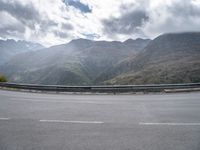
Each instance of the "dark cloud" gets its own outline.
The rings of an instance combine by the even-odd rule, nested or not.
[[[68,38],[69,37],[68,33],[60,31],[53,31],[54,35],[61,38]]]
[[[135,32],[138,32],[138,27],[140,27],[142,26],[144,22],[148,21],[149,18],[146,12],[141,10],[134,10],[134,11],[127,13],[123,14],[121,17],[117,18],[115,18],[113,17],[107,20],[103,20],[102,22],[104,26],[104,32],[109,35],[111,36],[115,36],[115,34],[126,34],[128,35]]]
[[[200,23],[200,5],[195,4],[191,1],[193,0],[174,0],[172,3],[168,4],[164,4],[159,7],[152,13],[154,11],[149,12],[152,14],[149,20],[149,23],[145,24],[147,25],[145,29],[149,34],[150,32],[150,36],[156,37],[156,36],[164,33],[173,32],[182,32],[199,31]]]
[[[110,7],[110,11],[104,10],[109,13],[101,13],[104,9],[104,5],[98,1],[87,5],[80,0],[55,0],[51,1],[45,0],[39,1],[31,0],[27,1],[17,0],[0,0],[0,38],[12,37],[18,39],[23,39],[23,37],[27,39],[48,43],[54,41],[53,38],[55,38],[55,42],[65,41],[67,39],[76,38],[77,35],[90,39],[96,39],[100,38],[112,40],[122,40],[125,38],[146,37],[147,36],[151,38],[163,33],[170,32],[195,31],[199,31],[200,21],[200,9],[199,0],[171,0],[170,3],[166,2],[158,2],[159,5],[153,5],[158,1],[152,0],[136,0],[132,2],[124,0],[119,0],[119,2],[116,6]],[[116,15],[115,9],[119,9],[119,17],[107,17]],[[84,16],[80,18],[82,22],[76,18],[78,16]],[[99,20],[103,18],[107,18],[109,19]],[[97,22],[101,20],[101,24]],[[44,41],[43,38],[47,37]],[[41,4],[45,4],[42,7]]]
[[[22,4],[18,1],[9,1],[3,2],[5,1],[0,1],[0,11],[3,11],[8,13],[19,21],[26,26],[30,27],[29,28],[34,30],[36,24],[40,26],[42,31],[47,31],[49,28],[59,26],[57,25],[59,24],[52,20],[50,20],[47,18],[44,19],[46,20],[42,20],[41,16],[38,11],[33,5],[32,2],[28,3],[25,5]]]
[[[59,29],[59,23],[54,20],[52,20],[47,17],[42,17],[42,14],[39,14],[38,9],[34,7],[34,6],[31,1],[27,4],[23,4],[19,1],[4,1],[0,0],[0,13],[4,14],[6,13],[13,17],[17,20],[18,23],[11,24],[7,25],[1,25],[0,30],[0,37],[13,36],[23,36],[26,30],[26,27],[30,28],[32,31],[37,31],[35,26],[39,27],[39,33],[37,32],[34,33],[37,34],[44,35],[49,32],[53,32],[54,34],[55,35],[59,37],[64,38],[68,37],[68,35],[67,34],[62,32],[64,29],[66,33],[67,30],[72,30],[73,26],[67,23],[62,23],[61,25],[61,29]],[[3,17],[5,18],[1,18],[1,21],[3,21],[7,18]],[[61,30],[61,32],[59,31],[55,31],[56,29]]]
[[[33,6],[31,2],[25,5],[23,5],[17,1],[0,1],[0,11],[3,11],[8,13],[14,17],[18,19],[17,20],[21,21],[22,23],[27,25],[27,24],[33,28],[34,28],[34,24],[35,22],[39,22],[40,18],[40,16],[37,10]]]
[[[73,30],[74,28],[71,24],[67,23],[64,24],[64,22],[61,27],[63,30]]]
[[[86,13],[91,13],[92,11],[89,7],[89,6],[82,3],[78,0],[63,0],[63,1],[65,4],[73,7],[80,10],[81,12]]]
[[[7,26],[1,27],[0,30],[0,37],[4,38],[16,36],[19,38],[23,38],[21,33],[24,33],[25,31],[25,27],[20,25],[9,25]]]
[[[200,17],[200,7],[197,6],[192,4],[191,1],[187,0],[183,0],[182,2],[174,2],[173,5],[167,7],[167,11],[174,15],[174,16],[179,17],[185,18],[188,17]]]
[[[43,33],[49,32],[49,30],[53,29],[51,28],[56,28],[60,25],[58,23],[52,20],[39,20],[41,21],[37,24],[40,26],[40,31],[45,32]]]

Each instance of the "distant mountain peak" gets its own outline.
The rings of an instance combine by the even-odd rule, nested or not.
[[[45,47],[38,43],[35,43],[22,40],[7,39],[5,40],[0,40],[0,48],[1,54],[0,61],[0,65],[4,63],[13,57],[14,55],[29,51],[36,50],[44,48]]]
[[[126,40],[123,42],[126,43],[134,41],[134,40],[130,38]]]
[[[173,40],[177,38],[177,39],[182,40],[180,39],[184,40],[182,39],[188,39],[199,38],[200,34],[200,32],[177,32],[173,33],[165,33],[160,35],[153,40],[162,39],[166,39]]]
[[[186,34],[184,35],[196,34],[200,34],[200,32],[186,31],[184,32],[170,32],[159,35],[161,36],[164,35],[162,36],[167,35],[182,35]]]
[[[130,56],[138,54],[140,50],[142,50],[147,43],[137,44],[125,44],[119,41],[94,41],[86,39],[75,39],[66,44],[58,45],[54,46],[44,49],[32,52],[28,52],[21,54],[17,55],[4,65],[5,66],[0,67],[0,72],[4,73],[12,82],[17,82],[45,84],[55,84],[78,85],[94,84],[100,81],[95,79],[97,79],[99,75],[105,72],[121,61],[125,59]]]
[[[133,39],[130,38],[126,40],[125,39],[124,43],[129,43],[138,42],[149,41],[151,39],[145,39],[141,38]]]
[[[78,39],[74,39],[69,42],[69,43],[76,42],[91,42],[93,41],[89,39],[79,38]]]

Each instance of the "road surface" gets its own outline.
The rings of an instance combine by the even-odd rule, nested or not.
[[[134,95],[74,95],[26,93],[0,90],[0,150],[200,150],[200,92],[188,93],[162,94]]]

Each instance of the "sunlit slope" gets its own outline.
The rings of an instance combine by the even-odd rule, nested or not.
[[[165,34],[158,37],[149,43],[142,53],[135,57],[131,57],[117,65],[108,72],[100,77],[106,80],[105,78],[106,76],[108,80],[103,83],[110,84],[134,84],[169,83],[175,83],[200,82],[200,33],[178,33],[176,34]]]
[[[103,72],[109,68],[112,68],[114,65],[130,56],[134,56],[140,52],[149,42],[149,40],[138,39],[136,40],[128,40],[124,42],[120,42],[112,41],[114,42],[98,41],[92,41],[84,39],[77,39],[79,40],[74,40],[66,44],[55,46],[45,49],[27,53],[21,54],[15,57],[5,65],[0,67],[0,72],[4,73],[9,79],[9,81],[13,82],[45,84],[83,85],[89,85],[94,84],[94,80]]]

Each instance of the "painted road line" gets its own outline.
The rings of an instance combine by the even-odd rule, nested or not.
[[[38,120],[41,122],[54,123],[71,123],[84,124],[102,124],[105,122],[97,121],[74,121],[60,120]]]
[[[102,102],[88,101],[76,101],[62,100],[41,100],[43,99],[38,100],[34,100],[30,98],[24,98],[26,99],[20,98],[22,99],[15,98],[11,98],[8,100],[13,101],[18,101],[31,102],[35,102],[50,103],[71,103],[86,104],[95,104],[99,105],[98,104],[102,105],[113,104],[112,102]]]
[[[163,126],[161,125],[166,126],[200,126],[200,123],[150,123],[140,122],[139,125],[144,125],[149,126],[147,125],[151,126],[155,125],[159,126]]]
[[[10,118],[0,118],[0,120],[10,120]]]

